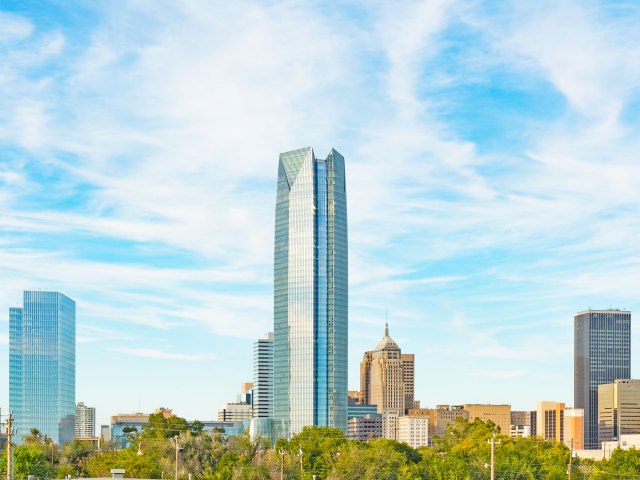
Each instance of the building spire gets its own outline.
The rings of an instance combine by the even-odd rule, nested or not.
[[[386,321],[385,326],[385,335],[383,336],[388,337],[389,335],[389,331],[388,324]]]

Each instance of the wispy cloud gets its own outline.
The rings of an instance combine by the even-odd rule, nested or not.
[[[118,348],[116,349],[112,349],[112,351],[132,356],[153,359],[187,361],[193,362],[202,361],[214,360],[218,358],[215,354],[205,353],[174,353],[161,350],[146,348]]]

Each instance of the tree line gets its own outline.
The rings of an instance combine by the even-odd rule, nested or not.
[[[252,441],[247,434],[227,437],[222,431],[204,431],[201,422],[190,423],[179,417],[165,418],[161,413],[151,415],[141,431],[130,429],[123,433],[126,447],[120,448],[111,442],[101,446],[78,440],[63,446],[54,445],[36,430],[25,436],[21,445],[14,448],[14,479],[26,480],[30,474],[39,479],[91,477],[109,477],[111,468],[124,468],[128,478],[173,479],[177,473],[179,479],[239,480],[345,480],[349,479],[376,480],[489,480],[490,439],[494,437],[500,442],[495,449],[495,479],[502,480],[565,480],[569,475],[570,451],[564,444],[537,438],[512,438],[501,434],[494,423],[458,418],[441,437],[434,436],[432,446],[415,449],[393,440],[379,439],[368,442],[347,440],[341,430],[327,427],[308,427],[288,441],[280,439],[274,446],[262,441]],[[609,460],[597,461],[572,459],[571,480],[640,479],[640,450],[615,450]],[[6,472],[6,451],[0,459],[0,470]]]

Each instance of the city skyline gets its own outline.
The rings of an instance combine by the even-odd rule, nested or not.
[[[237,5],[182,5],[148,1],[124,3],[119,10],[81,3],[7,1],[0,7],[0,88],[8,95],[0,95],[0,287],[0,381],[8,386],[8,308],[20,305],[23,290],[61,291],[77,301],[77,399],[95,407],[98,424],[117,412],[152,411],[161,404],[188,418],[212,418],[251,375],[253,341],[272,327],[274,157],[291,148],[313,144],[320,153],[334,146],[348,159],[350,256],[349,389],[357,389],[360,356],[379,340],[387,309],[395,341],[415,356],[415,395],[424,405],[509,402],[518,410],[531,409],[535,400],[549,399],[573,405],[573,314],[591,307],[640,311],[638,253],[638,117],[640,69],[635,35],[640,13],[633,2],[544,2],[514,6],[440,0],[392,5],[241,2]],[[638,372],[640,331],[631,327],[632,372]],[[8,392],[3,390],[0,407],[8,409]]]

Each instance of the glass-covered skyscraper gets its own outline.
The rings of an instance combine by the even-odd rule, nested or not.
[[[10,308],[9,406],[15,417],[16,437],[17,442],[34,427],[58,444],[72,441],[74,436],[75,410],[75,302],[61,293],[56,292],[24,291],[23,308]]]
[[[346,192],[344,158],[333,148],[325,159],[316,158],[311,147],[281,153],[279,161],[275,231],[274,286],[274,424],[277,436],[288,436],[298,433],[306,425],[323,425],[346,429],[347,417],[348,254]]]
[[[630,360],[631,313],[627,311],[613,310],[589,310],[574,314],[574,407],[584,409],[584,449],[600,449],[598,438],[598,385],[612,383],[615,379],[631,379]]]

